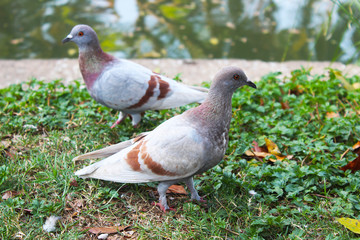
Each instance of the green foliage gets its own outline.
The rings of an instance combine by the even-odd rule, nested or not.
[[[94,236],[84,230],[84,226],[130,225],[139,238],[148,239],[160,238],[181,239],[225,238],[234,239],[350,239],[357,237],[334,221],[334,217],[348,217],[360,219],[360,182],[359,173],[342,172],[339,168],[355,158],[355,154],[350,152],[342,158],[343,153],[360,139],[359,90],[346,90],[337,73],[330,68],[328,75],[312,75],[306,69],[294,70],[290,78],[279,79],[280,73],[272,73],[263,77],[256,90],[244,87],[236,92],[233,98],[233,118],[231,123],[229,148],[224,160],[217,166],[194,179],[201,195],[206,195],[207,206],[191,202],[184,202],[189,198],[169,194],[169,205],[176,205],[178,212],[163,214],[150,203],[156,200],[154,184],[122,184],[96,180],[82,180],[74,177],[73,172],[91,162],[89,161],[72,162],[72,158],[83,153],[131,138],[138,133],[151,130],[165,120],[194,106],[187,106],[173,110],[147,111],[139,128],[133,130],[129,120],[112,130],[109,126],[116,120],[117,113],[93,101],[82,84],[76,82],[66,87],[59,81],[46,83],[35,80],[0,90],[0,121],[2,125],[0,134],[0,194],[15,190],[18,194],[0,202],[0,219],[4,220],[0,228],[0,239],[11,239],[20,233],[27,239],[73,239]],[[262,145],[266,136],[277,144],[283,154],[294,157],[273,163],[246,157],[243,152],[251,148],[254,140]],[[45,218],[51,215],[63,216],[57,232],[49,234],[42,231]],[[359,76],[344,77],[349,85],[360,81]],[[339,117],[327,117],[331,112],[338,113]],[[256,195],[248,194],[252,189]],[[77,184],[72,184],[75,178]]]

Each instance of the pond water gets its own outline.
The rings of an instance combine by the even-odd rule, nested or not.
[[[360,58],[357,49],[360,39],[359,26],[347,19],[346,10],[351,10],[356,17],[359,11],[359,0],[346,1],[332,0],[194,0],[76,0],[0,0],[0,58],[14,59],[25,58],[50,58],[77,57],[77,49],[75,44],[62,45],[61,41],[70,31],[73,26],[80,23],[92,26],[97,32],[103,49],[118,57],[129,58],[227,58],[258,59],[268,61],[301,60],[323,60],[349,62],[356,62]]]

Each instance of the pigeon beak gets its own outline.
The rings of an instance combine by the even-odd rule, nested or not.
[[[62,42],[63,44],[67,42],[72,41],[73,36],[72,36],[70,33],[67,37],[62,40]]]
[[[247,79],[246,85],[250,86],[251,87],[256,89],[257,87],[252,81],[248,80]]]

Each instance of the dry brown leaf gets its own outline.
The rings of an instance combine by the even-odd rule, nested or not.
[[[276,162],[278,160],[282,161],[282,160],[286,158],[290,160],[291,159],[293,158],[293,155],[289,155],[285,156],[281,154],[279,149],[277,145],[269,139],[265,138],[267,148],[259,147],[257,142],[255,141],[253,141],[253,148],[254,149],[245,151],[245,155],[247,156],[263,158],[274,155],[277,158],[275,159],[271,158],[267,159],[272,162]]]
[[[72,216],[71,214],[71,218],[77,217],[76,216],[80,213],[78,212],[73,212]]]
[[[261,97],[260,100],[260,104],[258,105],[263,106],[264,106],[264,101]]]
[[[15,196],[19,195],[23,193],[22,191],[15,191],[9,190],[11,191],[7,191],[3,194],[2,199],[5,200],[6,200]]]
[[[285,156],[284,155],[278,156],[275,155],[276,159],[270,158],[269,157],[269,161],[274,162],[278,161],[277,160],[281,161],[285,159],[286,157],[289,161],[290,160],[293,158],[293,155],[289,155]]]
[[[71,178],[70,181],[70,186],[78,187],[78,185],[77,181],[73,178]]]
[[[280,102],[282,107],[282,109],[286,110],[284,109],[290,109],[290,107],[288,101],[284,101],[286,102]]]
[[[186,195],[187,193],[183,186],[179,185],[173,185],[168,188],[169,192],[179,194],[184,194]]]
[[[265,148],[259,147],[258,143],[255,141],[253,141],[254,151],[255,152],[267,152],[267,149]]]
[[[350,169],[352,173],[354,173],[359,170],[360,170],[360,141],[359,141],[352,147],[353,151],[359,156],[356,159],[350,162],[346,165],[340,168],[341,170],[345,171],[349,169]],[[343,158],[348,151],[348,150],[342,155]]]
[[[105,233],[107,234],[116,233],[122,231],[127,228],[131,226],[130,225],[128,226],[119,226],[103,227],[93,227],[89,229],[89,232],[95,234],[101,234]]]
[[[254,156],[262,158],[264,158],[268,156],[269,156],[273,155],[267,152],[259,152],[247,150],[245,152],[245,155],[250,156]]]
[[[337,113],[333,112],[327,112],[326,114],[326,118],[328,118],[328,119],[340,117],[341,116]]]
[[[349,169],[350,169],[352,173],[354,173],[359,170],[360,170],[360,154],[356,159],[348,163],[347,165],[340,168],[341,170],[345,171]]]
[[[122,240],[125,239],[121,236],[117,234],[109,236],[108,236],[107,240]]]
[[[360,141],[359,141],[352,147],[354,151],[355,150],[359,148],[360,148]]]

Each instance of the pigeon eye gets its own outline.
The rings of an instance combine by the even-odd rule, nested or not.
[[[233,77],[234,80],[239,80],[240,78],[241,77],[237,74],[236,73]]]
[[[78,34],[78,36],[83,36],[84,34],[81,30]]]

